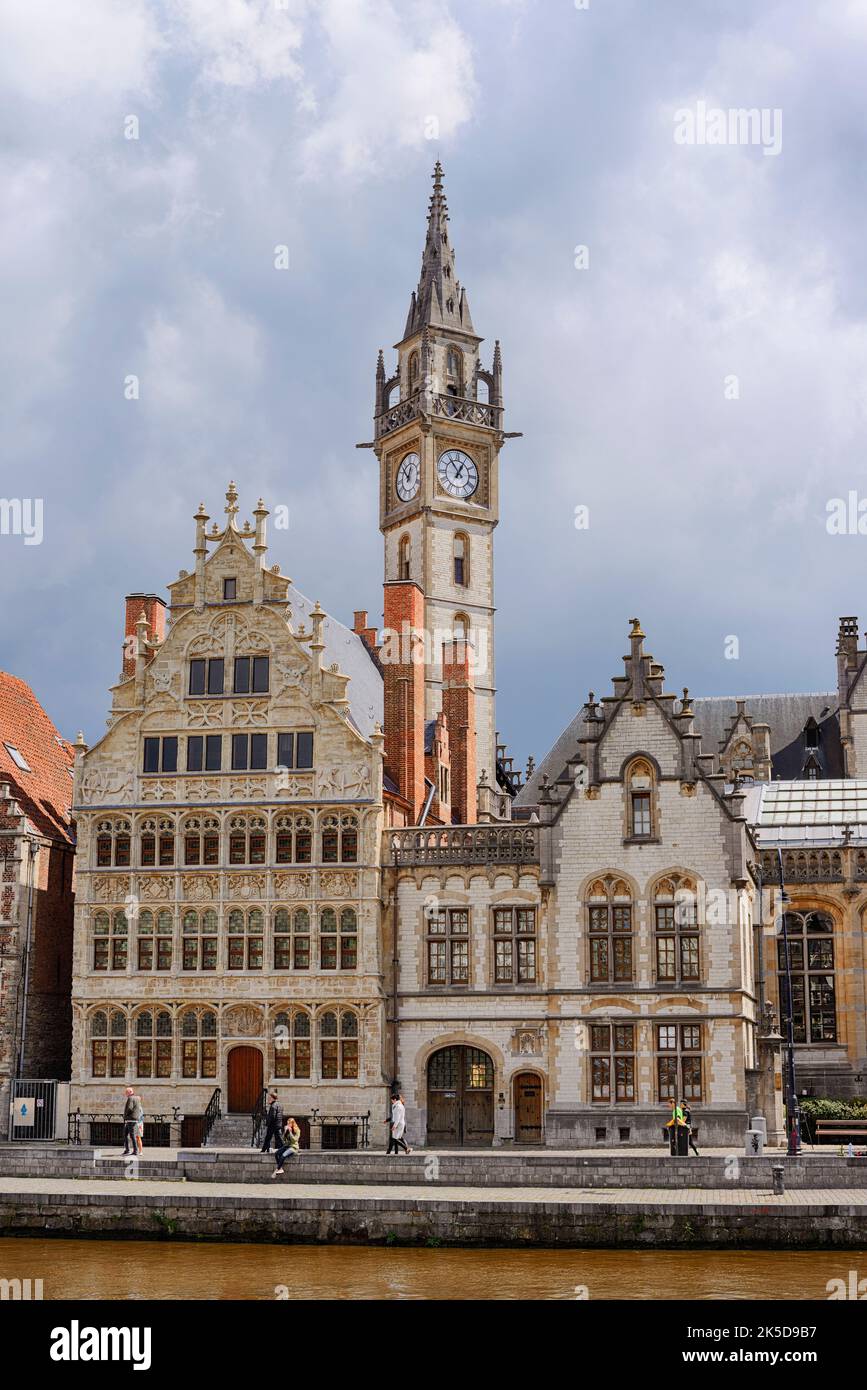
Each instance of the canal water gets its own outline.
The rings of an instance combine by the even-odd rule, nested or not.
[[[690,1299],[827,1300],[829,1280],[849,1281],[851,1270],[867,1278],[867,1251],[561,1250],[406,1248],[51,1239],[0,1237],[0,1279],[42,1279],[44,1299],[272,1300],[276,1299],[459,1300]]]

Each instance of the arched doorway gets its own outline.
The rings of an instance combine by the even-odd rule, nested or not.
[[[252,1114],[259,1099],[264,1086],[263,1069],[263,1057],[260,1049],[249,1046],[236,1046],[228,1053],[227,1064],[227,1112],[231,1114]]]
[[[427,1145],[452,1146],[485,1146],[492,1144],[494,1128],[494,1071],[492,1059],[481,1049],[465,1046],[453,1046],[436,1051],[428,1060],[428,1108]]]
[[[543,1083],[541,1077],[534,1073],[524,1072],[517,1075],[514,1080],[514,1108],[515,1122],[514,1135],[516,1144],[542,1144]]]

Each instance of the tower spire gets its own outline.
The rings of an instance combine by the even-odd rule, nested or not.
[[[425,242],[418,288],[412,296],[404,334],[405,339],[427,327],[456,330],[475,335],[467,297],[456,276],[454,253],[448,232],[449,214],[444,190],[442,165],[437,159],[433,174],[433,190],[430,198]]]

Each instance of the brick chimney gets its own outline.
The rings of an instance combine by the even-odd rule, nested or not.
[[[353,632],[361,638],[370,651],[376,652],[378,632],[377,628],[368,624],[368,610],[354,610]]]
[[[410,581],[389,581],[384,584],[384,626],[379,654],[382,667],[384,688],[385,767],[404,798],[410,803],[413,822],[418,821],[426,798],[424,736],[425,724],[424,595],[418,585]]]
[[[442,707],[448,723],[451,772],[451,805],[453,816],[459,824],[476,824],[476,786],[477,780],[474,682],[471,669],[468,643],[463,638],[442,644],[442,674],[443,684]]]
[[[127,596],[125,600],[125,631],[123,651],[123,675],[128,676],[134,674],[136,661],[136,625],[143,611],[147,624],[147,640],[163,642],[165,635],[165,624],[166,604],[162,598],[154,594],[135,593]]]

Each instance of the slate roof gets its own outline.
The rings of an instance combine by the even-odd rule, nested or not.
[[[74,761],[73,745],[61,737],[29,686],[21,678],[0,671],[0,782],[8,782],[12,794],[32,826],[37,832],[74,843],[70,822],[73,782],[69,771]],[[7,749],[6,743],[16,748],[30,767],[29,772],[19,768]]]
[[[755,722],[764,722],[769,725],[774,774],[783,777],[797,776],[803,769],[805,752],[802,736],[804,726],[811,715],[821,728],[819,759],[824,775],[833,777],[842,773],[842,749],[840,744],[836,692],[755,695],[743,697],[745,712]],[[582,724],[583,706],[572,719],[516,798],[516,806],[537,805],[543,776],[553,783],[561,774],[569,758],[575,756]],[[696,698],[692,701],[695,714],[694,728],[701,736],[702,752],[718,755],[737,712],[737,698],[727,697]]]

